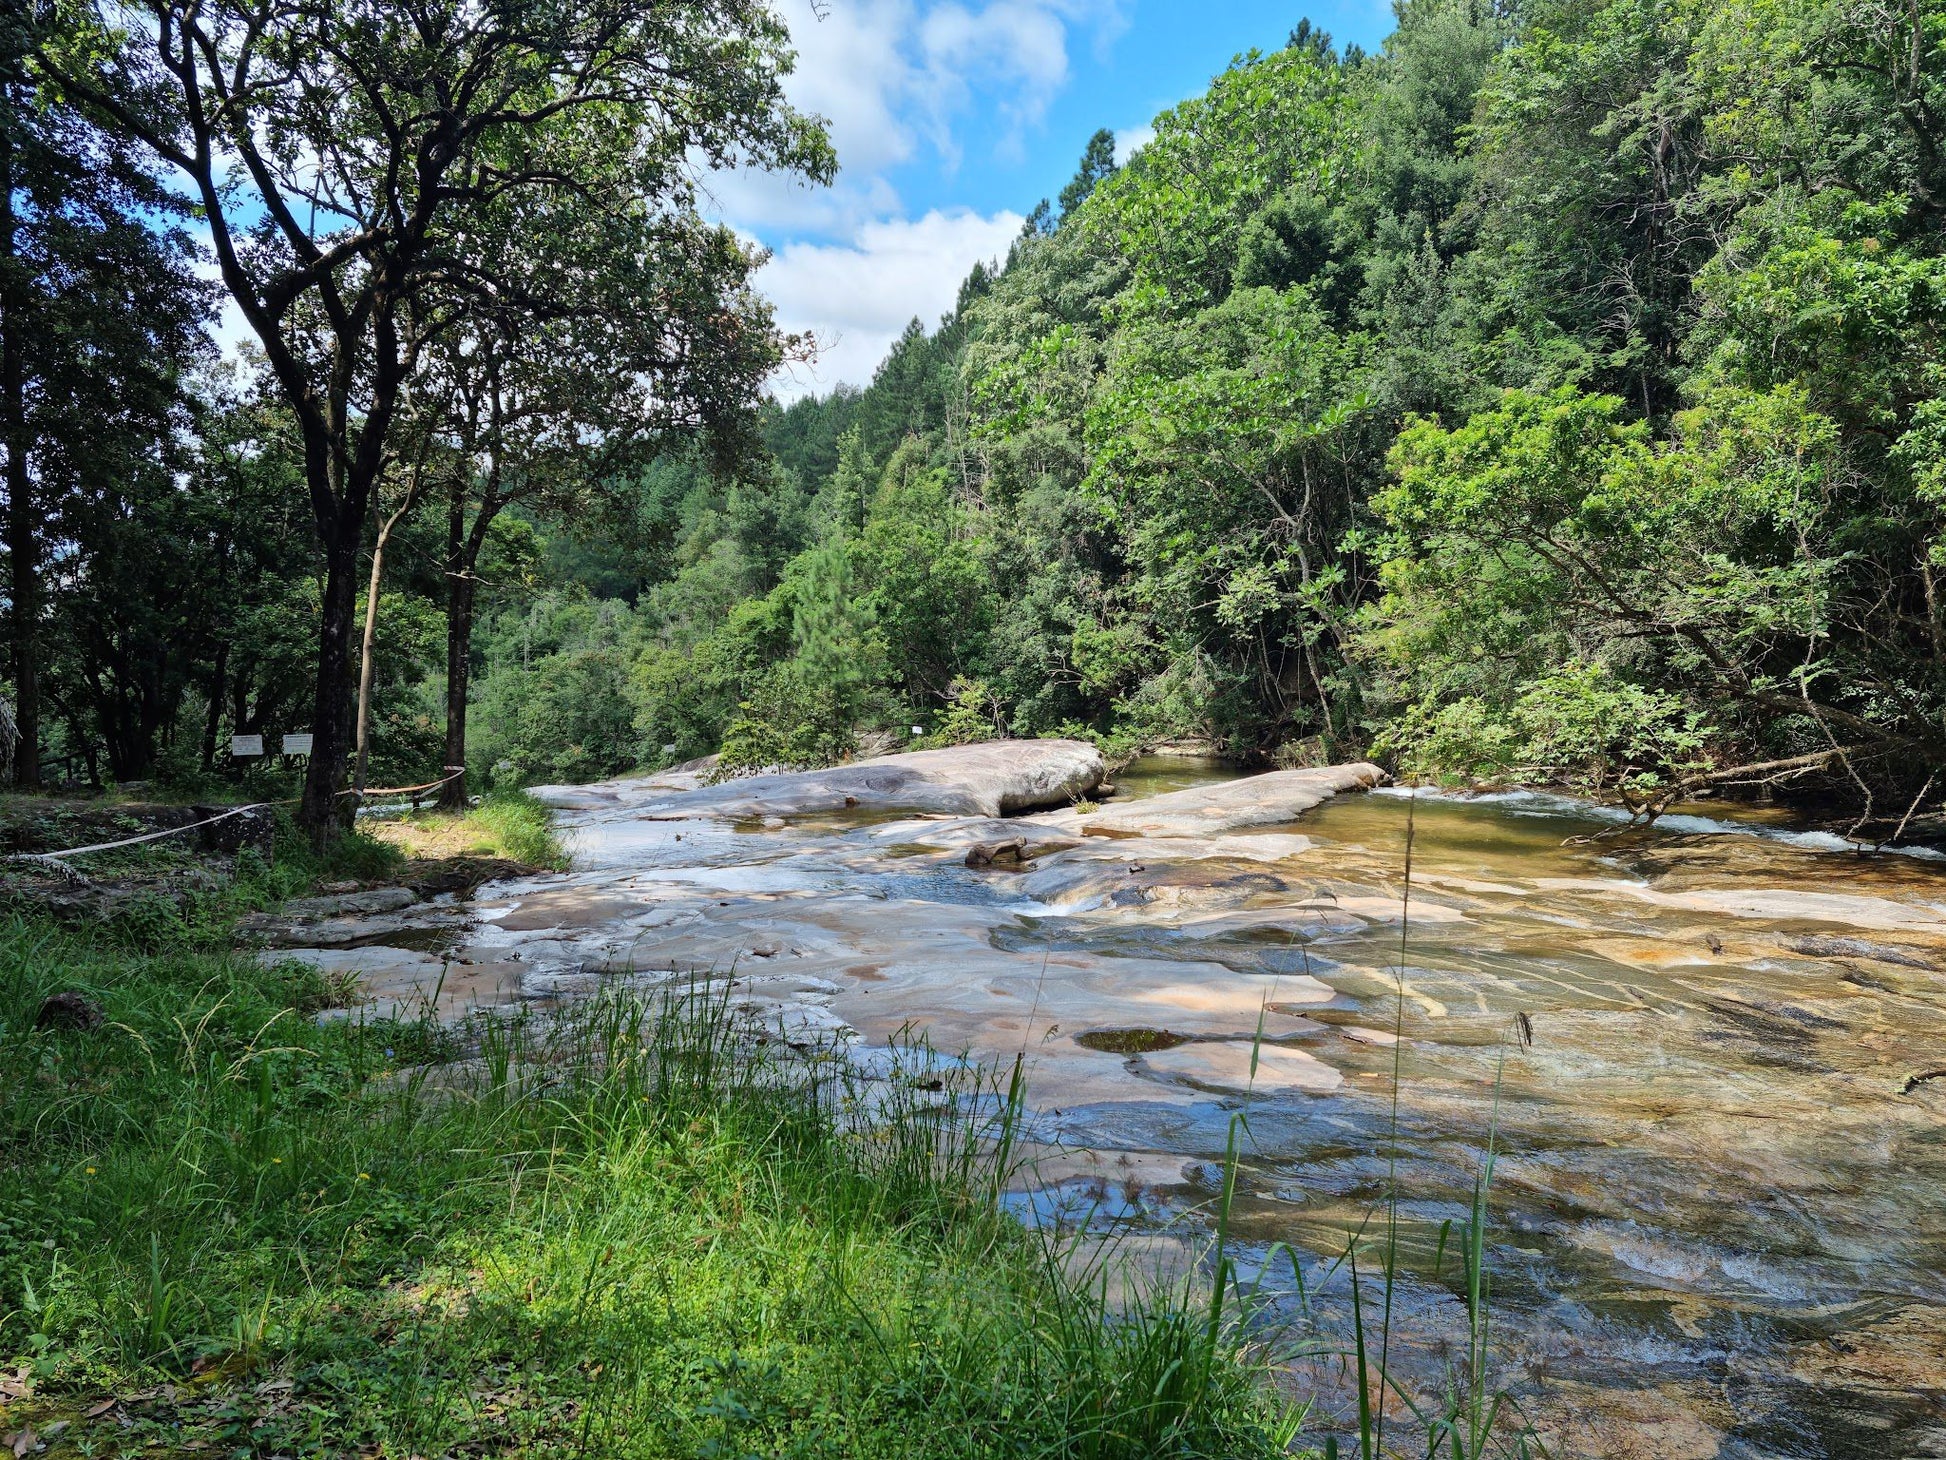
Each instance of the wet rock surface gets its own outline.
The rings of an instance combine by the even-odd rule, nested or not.
[[[1327,1344],[1351,1342],[1341,1253],[1382,1218],[1388,1178],[1401,1196],[1395,1344],[1406,1368],[1433,1390],[1465,1336],[1452,1239],[1491,1139],[1495,1371],[1557,1455],[1774,1457],[1946,1454],[1946,1079],[1908,1083],[1946,1058],[1946,870],[1914,858],[1814,852],[1754,836],[1604,830],[1561,806],[1419,800],[1409,902],[1403,877],[1408,804],[1396,794],[1354,795],[1371,768],[1343,767],[1298,785],[1260,777],[1142,797],[1161,778],[1137,769],[1095,813],[898,815],[884,804],[755,818],[725,815],[713,789],[654,781],[597,788],[563,816],[578,870],[485,886],[456,928],[437,904],[314,923],[402,921],[438,946],[317,948],[294,955],[362,974],[379,1011],[542,1008],[608,987],[698,990],[723,999],[746,1028],[806,1048],[840,1045],[862,1069],[889,1064],[899,1031],[923,1026],[938,1050],[1026,1068],[1037,1183],[1016,1197],[1025,1217],[1064,1221],[1092,1211],[1162,1233],[1196,1228],[1218,1188],[1233,1115],[1249,1114],[1233,1231],[1279,1285],[1297,1253],[1314,1302],[1278,1314]],[[1342,1422],[1354,1400],[1336,1359],[1291,1380],[1325,1394],[1315,1431]],[[1021,863],[969,867],[969,849],[1019,839]],[[1333,796],[1273,820],[1322,784]],[[689,793],[699,814],[669,820]]]
[[[1272,772],[1137,799],[1125,805],[1113,805],[1088,815],[1074,813],[1059,822],[1089,836],[1135,837],[1140,836],[1205,837],[1292,822],[1334,796],[1380,785],[1388,778],[1380,768],[1365,762],[1348,765]]]

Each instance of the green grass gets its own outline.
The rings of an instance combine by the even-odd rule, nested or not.
[[[906,1086],[852,1084],[732,1049],[717,1010],[594,1001],[562,1023],[485,1026],[460,1034],[419,1023],[315,1023],[324,992],[311,975],[180,945],[142,954],[17,920],[0,926],[0,1270],[0,1359],[29,1365],[36,1395],[0,1413],[0,1427],[68,1421],[51,1454],[265,1454],[979,1457],[1265,1456],[1285,1453],[1296,1423],[1259,1380],[1235,1315],[1192,1281],[1151,1287],[1122,1309],[1069,1276],[1058,1252],[998,1211],[996,1166],[1008,1149],[1008,1092],[986,1089],[980,1119],[931,1112],[941,1096]],[[108,1022],[88,1032],[34,1032],[40,999],[73,988],[101,1002]]]
[[[526,791],[497,791],[488,794],[463,820],[487,834],[504,856],[536,866],[564,870],[568,864],[566,852],[554,828],[549,810]]]
[[[370,823],[373,836],[422,858],[461,855],[499,857],[554,870],[566,870],[570,859],[545,805],[523,790],[497,790],[489,793],[479,805],[461,814],[428,810]]]

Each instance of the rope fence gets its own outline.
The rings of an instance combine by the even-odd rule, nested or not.
[[[213,816],[180,826],[106,842],[53,852],[8,854],[0,857],[0,861],[37,863],[48,866],[78,880],[86,880],[65,862],[67,858],[130,847],[198,830],[225,820],[259,810],[300,804],[302,797],[281,800],[260,802],[227,809]],[[413,786],[365,789],[349,788],[335,793],[336,797],[357,796],[362,803],[377,798],[411,796],[415,805],[426,794],[444,787],[466,774],[463,767],[447,767],[448,774],[437,780]]]

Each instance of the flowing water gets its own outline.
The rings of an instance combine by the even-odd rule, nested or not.
[[[968,868],[960,822],[855,816],[767,824],[640,820],[623,804],[568,813],[578,873],[505,890],[470,955],[519,959],[521,993],[572,993],[601,978],[652,970],[710,970],[804,1038],[849,1029],[871,1044],[917,1025],[940,1047],[998,1061],[1025,1055],[1043,1185],[1020,1195],[1021,1211],[1167,1229],[1205,1223],[1235,1114],[1247,1115],[1235,1228],[1268,1290],[1287,1293],[1266,1319],[1335,1353],[1350,1334],[1342,1254],[1353,1239],[1398,1241],[1389,1356],[1426,1393],[1465,1342],[1457,1255],[1443,1225],[1463,1221],[1489,1138],[1500,1153],[1490,1198],[1495,1376],[1557,1455],[1627,1457],[1946,1456],[1946,1073],[1946,1023],[1946,866],[1909,855],[1862,855],[1706,806],[1651,831],[1619,831],[1593,808],[1535,795],[1470,800],[1381,793],[1338,797],[1291,826],[1208,840],[1085,838],[1019,872]],[[1291,1376],[1324,1396],[1314,1429],[1344,1429],[1345,1366],[1327,1353]],[[1224,774],[1196,763],[1142,763],[1119,776],[1118,801]]]
[[[1309,969],[1340,995],[1318,1018],[1349,1017],[1399,1033],[1397,1050],[1358,1045],[1329,1056],[1353,1080],[1290,1119],[1255,1119],[1244,1231],[1328,1254],[1381,1203],[1394,1148],[1405,1263],[1414,1270],[1402,1329],[1434,1361],[1460,1330],[1457,1261],[1433,1262],[1440,1222],[1463,1221],[1486,1139],[1497,1124],[1492,1266],[1505,1382],[1569,1454],[1901,1457],[1946,1451],[1946,1087],[1908,1080],[1946,1065],[1946,874],[1911,858],[1822,852],[1766,836],[1730,834],[1706,809],[1681,832],[1630,833],[1590,843],[1600,824],[1560,803],[1534,798],[1486,804],[1420,800],[1414,807],[1414,887],[1425,914],[1409,924],[1330,935],[1309,946]],[[1390,886],[1400,877],[1407,803],[1380,794],[1332,801],[1305,821],[1335,879]],[[1390,1145],[1395,1067],[1398,1142]]]

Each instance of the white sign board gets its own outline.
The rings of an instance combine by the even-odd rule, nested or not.
[[[911,735],[916,738],[922,736],[925,732],[921,726],[915,725],[911,727]]]
[[[287,755],[308,755],[312,752],[313,735],[309,733],[287,734],[282,737],[282,754]]]
[[[240,758],[261,756],[264,752],[263,736],[259,735],[236,735],[232,737],[231,748],[231,756]]]

